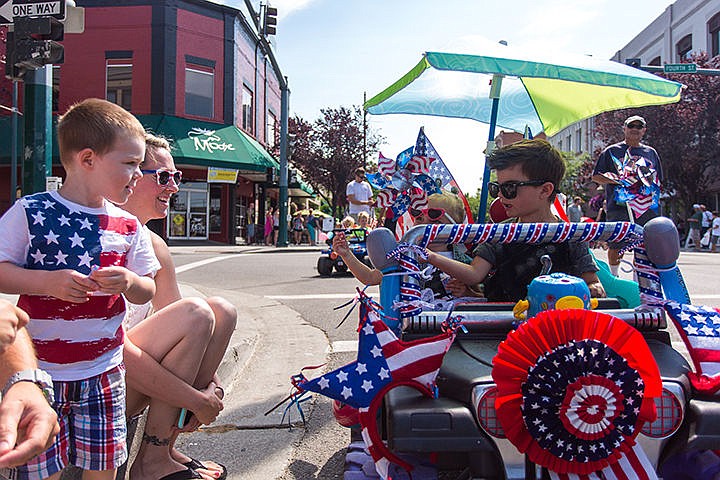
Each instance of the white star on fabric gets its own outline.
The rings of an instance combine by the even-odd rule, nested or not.
[[[50,200],[44,200],[43,203],[45,209],[54,209],[55,202],[53,202]]]
[[[90,263],[93,258],[93,257],[88,254],[88,252],[84,252],[82,256],[78,256],[79,262],[78,266],[82,266],[85,265],[89,268],[91,268],[91,263]]]
[[[66,225],[64,226],[69,226],[70,224],[70,218],[66,217],[63,213],[58,219],[60,223],[61,226]]]
[[[352,389],[346,386],[347,387],[343,387],[341,394],[346,400],[353,395],[352,393]]]
[[[63,252],[59,250],[57,254],[55,256],[58,265],[62,263],[63,264],[67,265],[66,259],[68,255],[64,254]]]
[[[374,388],[372,382],[368,380],[364,380],[362,385],[361,387],[366,393],[373,389]]]
[[[366,364],[362,363],[358,363],[356,367],[356,372],[360,375],[363,373],[367,372]]]
[[[43,212],[38,212],[35,214],[30,215],[32,216],[34,220],[33,225],[39,224],[43,226],[44,226],[44,222],[45,218],[42,213]]]
[[[363,330],[364,334],[369,335],[373,334],[374,332],[374,330],[372,324],[369,322],[367,322],[363,328]]]
[[[49,245],[52,243],[59,244],[57,240],[59,236],[55,234],[51,229],[48,234],[43,237],[47,239],[47,245]]]
[[[705,325],[700,329],[705,335],[710,336],[714,336],[715,331],[710,327],[707,325]]]
[[[329,387],[329,381],[326,377],[322,377],[318,382],[318,384],[322,390]]]
[[[82,218],[84,219],[76,219],[79,223],[80,221],[80,230],[85,229],[92,230],[92,226],[90,222],[87,218]]]
[[[375,345],[370,351],[372,354],[374,358],[378,357],[382,355],[382,349]]]
[[[690,325],[688,325],[685,329],[688,335],[696,335],[698,334],[698,330],[697,327]]]
[[[44,259],[46,256],[46,254],[43,254],[38,248],[35,253],[31,254],[31,256],[34,260],[34,263],[39,263],[43,265],[44,265]]]
[[[383,367],[384,368],[381,368],[378,374],[378,375],[380,379],[384,379],[389,378],[389,370],[388,370]]]
[[[337,375],[338,382],[341,383],[348,380],[348,375],[346,372],[342,371],[339,371]]]
[[[78,246],[84,248],[83,243],[84,237],[80,237],[77,232],[74,232],[74,233],[73,237],[68,238],[71,242],[71,247]]]
[[[594,347],[592,347],[590,352],[592,356],[596,356],[598,353],[598,349]]]

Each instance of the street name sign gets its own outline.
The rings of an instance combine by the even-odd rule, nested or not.
[[[14,23],[14,18],[23,17],[53,17],[61,21],[65,19],[66,13],[66,7],[65,0],[0,0],[0,25],[10,25]]]
[[[693,63],[681,63],[679,64],[665,64],[663,67],[663,73],[697,73],[697,64]]]

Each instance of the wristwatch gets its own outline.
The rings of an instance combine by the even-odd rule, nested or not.
[[[48,373],[40,369],[30,369],[26,370],[20,371],[12,375],[2,390],[2,396],[4,397],[11,386],[19,382],[24,381],[35,383],[41,390],[46,399],[51,406],[54,402],[54,394],[52,378]]]

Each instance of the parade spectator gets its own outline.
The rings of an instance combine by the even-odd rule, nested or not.
[[[715,252],[718,241],[720,241],[720,217],[717,211],[712,212],[713,216],[712,224],[710,250],[711,252]]]
[[[701,228],[703,216],[700,204],[693,204],[694,213],[687,219],[688,225],[688,233],[684,247],[687,249],[692,241],[694,251],[699,251],[700,247],[701,233]]]
[[[136,218],[112,204],[124,204],[142,175],[139,166],[145,154],[144,129],[136,118],[116,104],[98,99],[88,99],[74,105],[58,120],[57,133],[61,163],[67,175],[60,190],[30,195],[15,203],[0,219],[0,292],[20,294],[18,306],[27,312],[30,318],[27,329],[33,340],[40,367],[51,375],[54,383],[55,407],[61,429],[52,446],[42,454],[16,469],[12,478],[56,479],[69,462],[85,471],[82,476],[96,480],[112,480],[118,467],[127,460],[122,321],[125,315],[125,300],[140,304],[150,301],[155,292],[154,275],[160,265],[153,252],[149,235]]]
[[[264,241],[265,245],[271,245],[273,237],[273,211],[272,207],[268,207],[265,215],[264,234]]]
[[[255,211],[254,206],[255,205],[251,204],[247,207],[246,214],[247,238],[247,244],[255,244]]]
[[[57,416],[51,405],[52,399],[48,397],[53,390],[52,381],[47,373],[38,369],[32,343],[24,326],[28,321],[28,314],[3,299],[0,303],[0,322],[3,332],[0,356],[0,383],[3,387],[0,405],[0,468],[15,467],[23,464],[44,451],[51,445],[59,431]]]
[[[700,208],[702,212],[701,231],[701,236],[704,236],[707,231],[711,228],[713,216],[712,211],[708,210],[704,204],[700,204]]]
[[[583,214],[581,205],[582,201],[581,197],[577,196],[573,197],[573,202],[568,208],[568,217],[569,221],[573,223],[577,223],[581,221]]]
[[[317,239],[317,233],[318,222],[317,218],[314,214],[313,209],[309,208],[308,213],[305,224],[306,226],[309,238],[309,242],[311,246],[315,246]]]
[[[195,460],[177,451],[174,446],[179,431],[175,427],[181,407],[192,413],[195,420],[182,430],[194,430],[200,423],[208,424],[214,421],[222,408],[223,391],[216,373],[235,327],[237,314],[234,307],[221,297],[199,298],[182,298],[177,282],[174,265],[167,244],[155,233],[149,232],[161,267],[155,277],[157,291],[153,300],[142,305],[130,305],[124,322],[127,329],[125,356],[127,368],[127,407],[129,416],[138,415],[149,405],[140,449],[130,469],[130,476],[133,480],[158,479],[180,472],[185,474],[184,478],[200,478],[191,476],[197,472],[207,479],[226,478],[226,469],[217,463]],[[147,134],[146,141],[147,150],[142,166],[143,175],[124,207],[144,225],[150,220],[166,218],[170,199],[178,191],[181,173],[176,169],[167,140]]]
[[[300,245],[302,242],[302,236],[304,229],[304,219],[300,213],[296,213],[292,220],[292,225],[293,237],[295,245]]]
[[[273,230],[272,245],[277,246],[279,234],[280,222],[279,216],[280,212],[279,213],[279,208],[276,208],[273,214],[272,218]]]
[[[484,282],[484,295],[491,301],[517,301],[526,297],[528,284],[543,270],[539,259],[545,254],[552,258],[553,271],[571,274],[584,279],[594,297],[605,297],[605,292],[596,274],[598,270],[586,244],[582,242],[568,242],[557,244],[550,243],[532,244],[481,244],[473,251],[474,257],[470,265],[430,251],[428,257],[428,262],[464,284],[471,285]],[[556,223],[560,220],[551,211],[557,188],[565,173],[565,165],[559,151],[546,141],[537,139],[521,141],[494,151],[487,159],[490,168],[496,170],[497,182],[489,182],[489,193],[500,198],[509,218],[504,222],[533,223]]]
[[[358,214],[357,223],[357,228],[362,228],[368,230],[369,228],[369,223],[370,219],[368,214],[365,212],[361,212]]]
[[[348,204],[348,213],[356,222],[358,213],[363,212],[370,214],[373,203],[371,186],[365,179],[365,172],[364,168],[360,167],[354,171],[354,180],[348,183],[346,189],[346,193]]]
[[[627,118],[623,125],[624,141],[609,146],[603,150],[595,165],[592,178],[596,183],[604,185],[606,196],[606,221],[611,222],[630,221],[644,226],[650,219],[659,216],[659,205],[654,208],[650,208],[637,218],[632,218],[627,204],[616,197],[616,190],[619,185],[617,181],[610,178],[606,174],[613,176],[619,175],[623,172],[618,171],[614,159],[619,159],[625,168],[632,168],[638,160],[644,159],[649,167],[655,170],[658,185],[663,181],[661,160],[655,149],[640,142],[646,132],[646,122],[644,118],[636,114]],[[609,241],[608,258],[608,264],[613,275],[618,276],[618,271],[621,258],[619,251],[620,245]]]

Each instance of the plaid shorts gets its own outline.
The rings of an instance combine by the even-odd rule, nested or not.
[[[73,381],[54,381],[55,402],[53,406],[58,416],[60,432],[50,448],[24,465],[15,469],[9,477],[14,480],[36,480],[43,479],[63,470],[65,466],[72,464],[84,470],[105,470],[114,469],[125,463],[127,456],[125,406],[125,365],[120,365],[108,371],[88,379]]]

